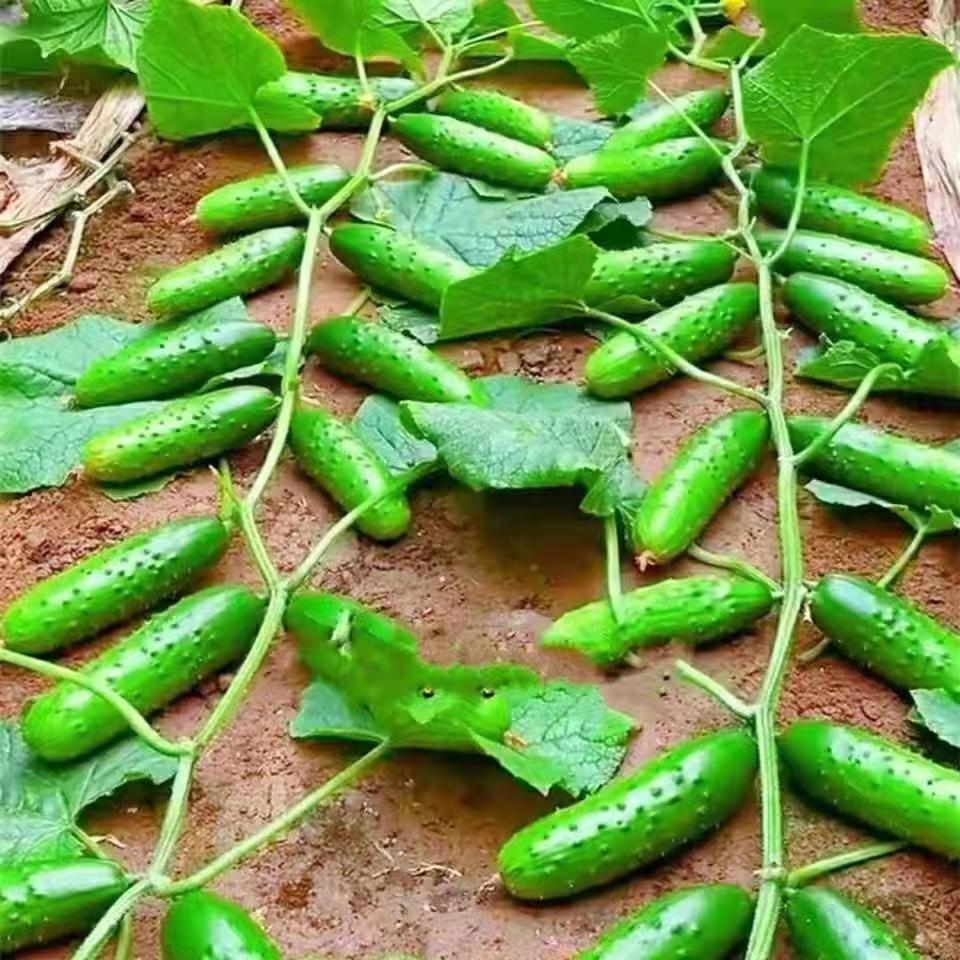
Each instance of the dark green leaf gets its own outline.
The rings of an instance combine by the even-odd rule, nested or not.
[[[400,305],[384,305],[378,312],[379,320],[392,329],[410,336],[425,345],[431,345],[437,342],[439,338],[440,321],[438,315],[412,305],[398,304]]]
[[[200,392],[208,392],[223,386],[244,382],[277,381],[284,376],[287,351],[287,337],[279,337],[271,353],[260,362],[220,374],[212,378],[202,387]]]
[[[920,722],[940,739],[953,747],[960,748],[960,697],[944,689],[920,690],[911,690],[911,695],[915,703]]]
[[[0,23],[0,81],[6,83],[26,78],[57,76],[63,72],[60,57],[44,57],[39,46],[34,40],[25,38],[22,29],[14,29]]]
[[[353,424],[358,433],[379,456],[393,476],[409,475],[413,479],[429,472],[437,464],[438,454],[432,443],[411,433],[403,422],[399,405],[387,397],[373,395],[365,399],[354,418]]]
[[[97,489],[111,500],[119,502],[135,499],[148,494],[156,492],[164,488],[175,478],[185,472],[184,470],[176,470],[169,472],[126,483],[112,484],[99,484]]]
[[[928,533],[935,534],[960,528],[960,519],[950,512],[935,507],[928,515],[905,505],[892,503],[875,496],[841,486],[813,479],[804,487],[821,502],[833,506],[848,508],[858,508],[869,507],[885,509],[893,513],[916,530],[926,525]]]

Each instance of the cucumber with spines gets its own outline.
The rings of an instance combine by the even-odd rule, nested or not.
[[[147,306],[152,312],[166,316],[197,311],[234,296],[251,294],[277,283],[299,263],[304,247],[304,232],[299,228],[286,226],[270,228],[244,236],[197,259],[178,266],[155,281],[147,292]]]
[[[0,626],[3,644],[12,650],[33,655],[50,653],[89,638],[186,591],[190,583],[220,559],[229,544],[230,530],[222,521],[212,516],[184,517],[132,535],[111,546],[98,551],[26,591],[7,608]]]
[[[715,356],[731,346],[741,332],[757,315],[759,304],[758,288],[753,283],[728,283],[695,293],[644,322],[642,328],[694,363]],[[625,397],[668,379],[677,372],[653,347],[642,343],[627,331],[618,333],[599,346],[588,358],[585,371],[588,391],[605,399]]]
[[[83,462],[86,475],[93,480],[109,483],[122,483],[147,477],[208,460],[241,446],[261,433],[275,418],[280,405],[280,399],[265,387],[237,386],[170,401],[158,410],[120,424],[91,438],[84,447]]]
[[[448,90],[440,96],[435,106],[437,112],[547,151],[553,142],[553,122],[549,115],[533,106],[493,90],[457,88]]]
[[[221,584],[188,596],[146,622],[143,626],[81,668],[82,674],[105,683],[143,714],[151,714],[196,686],[200,681],[243,656],[251,646],[261,622],[265,607],[264,600],[245,587]],[[32,703],[22,717],[23,738],[32,751],[47,762],[65,762],[88,754],[128,731],[127,722],[110,703],[92,691],[64,681]]]

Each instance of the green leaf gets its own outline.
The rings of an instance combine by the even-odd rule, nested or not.
[[[411,479],[424,475],[432,470],[438,462],[438,452],[432,443],[411,433],[403,422],[399,405],[388,397],[374,395],[366,398],[354,417],[353,425],[358,433],[379,456],[391,473],[396,476],[410,475]]]
[[[559,162],[565,163],[576,157],[597,151],[610,137],[615,129],[614,123],[590,121],[558,116],[553,116],[554,138],[554,154]]]
[[[563,781],[564,769],[550,758],[538,756],[516,746],[492,740],[473,731],[473,741],[480,751],[495,760],[509,773],[517,779],[526,783],[545,796]]]
[[[660,32],[638,25],[626,27],[594,37],[573,47],[569,53],[569,60],[592,88],[598,109],[607,116],[626,112],[640,99],[645,97],[650,77],[665,61],[668,48],[666,39]]]
[[[576,236],[526,256],[508,257],[486,270],[451,285],[445,292],[441,307],[441,340],[470,336],[502,330],[537,326],[580,313],[584,292],[592,274],[599,249],[584,236]]]
[[[186,472],[185,470],[175,470],[170,472],[125,483],[112,484],[98,483],[98,490],[114,502],[121,502],[135,499],[148,494],[157,492],[164,488],[177,477]]]
[[[659,29],[683,18],[683,12],[674,5],[663,4],[658,0],[530,0],[530,7],[538,18],[551,29],[563,35],[582,40],[630,26],[641,26],[650,29]]]
[[[803,143],[810,145],[810,177],[845,184],[872,183],[881,174],[895,140],[922,99],[935,75],[955,62],[949,50],[937,42],[913,35],[832,35],[804,26],[791,35],[777,51],[749,72],[744,79],[744,104],[746,128],[751,138],[761,146],[764,160],[779,166],[797,167]]]
[[[44,57],[38,44],[24,35],[23,26],[13,29],[0,23],[0,78],[7,83],[12,79],[58,76],[64,71],[59,57]]]
[[[419,26],[427,22],[442,35],[453,37],[464,31],[473,19],[473,0],[385,0],[385,15],[380,18],[385,26],[403,29],[408,26]]]
[[[386,736],[379,728],[369,710],[364,707],[352,705],[343,692],[322,680],[314,680],[304,693],[299,710],[290,725],[290,735],[296,739],[339,739],[369,742],[382,742]]]
[[[915,703],[920,722],[940,739],[951,746],[960,748],[960,697],[945,689],[935,689],[927,690],[920,689],[910,691]]]
[[[411,337],[425,345],[431,345],[437,342],[439,338],[440,321],[438,315],[412,305],[404,304],[392,304],[381,307],[378,313],[378,319],[388,327]]]
[[[138,71],[151,118],[161,137],[178,140],[251,125],[256,89],[285,72],[284,58],[278,46],[234,9],[215,5],[202,6],[187,0],[154,0],[138,54]],[[308,130],[317,127],[320,118],[311,111],[296,104],[287,104],[277,114],[260,112],[265,125],[282,130]]]
[[[503,28],[508,28],[504,35],[468,48],[465,55],[469,57],[501,57],[509,48],[513,61],[567,62],[567,45],[565,40],[533,31],[523,24],[519,15],[506,0],[481,0],[476,6],[475,16],[467,32],[468,36],[478,37]]]
[[[27,5],[28,21],[20,30],[20,35],[35,40],[45,58],[59,53],[72,58],[82,53],[95,61],[101,60],[129,70],[135,70],[137,48],[141,39],[149,11],[149,0],[31,0]]]
[[[287,352],[287,337],[279,337],[271,353],[264,359],[256,363],[220,374],[212,378],[203,386],[199,392],[208,392],[223,386],[246,382],[275,381],[280,379],[284,376]]]
[[[525,253],[546,247],[574,233],[600,204],[611,199],[604,188],[591,188],[557,192],[525,199],[511,200],[483,199],[466,178],[440,173],[377,185],[359,196],[352,206],[353,215],[368,221],[389,224],[397,230],[454,255],[475,267],[486,267],[498,262],[509,253]]]

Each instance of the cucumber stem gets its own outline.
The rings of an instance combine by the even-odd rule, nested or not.
[[[686,661],[679,659],[675,662],[677,671],[683,679],[698,687],[716,699],[737,718],[746,721],[752,719],[756,712],[756,708],[739,697],[718,681],[694,667]]]
[[[902,553],[881,578],[876,582],[879,587],[886,589],[893,585],[920,550],[929,534],[931,522],[929,516],[916,530],[912,538]]]
[[[608,599],[615,622],[620,625],[624,619],[619,535],[617,520],[615,514],[604,518],[604,529],[606,578]]]
[[[150,892],[152,884],[149,878],[144,877],[133,884],[117,899],[103,915],[72,956],[71,960],[96,960],[115,930],[140,899]]]
[[[294,204],[302,215],[308,218],[311,214],[311,208],[302,197],[294,184],[283,159],[267,128],[256,109],[251,106],[249,112],[250,119],[272,164],[280,177]]]
[[[698,544],[692,544],[687,551],[688,555],[699,562],[712,566],[733,571],[746,578],[754,580],[764,585],[777,597],[781,596],[783,592],[781,584],[744,559],[710,551]]]
[[[872,844],[841,854],[808,864],[789,873],[786,880],[787,888],[795,889],[805,885],[820,877],[863,863],[899,852],[909,847],[908,843],[900,841],[891,841]]]

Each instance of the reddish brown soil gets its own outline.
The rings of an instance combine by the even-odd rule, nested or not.
[[[588,944],[598,931],[636,905],[683,884],[721,880],[753,885],[758,864],[758,809],[752,805],[714,837],[660,867],[568,904],[534,908],[511,902],[491,880],[500,843],[552,805],[480,759],[409,754],[392,758],[359,787],[283,841],[226,875],[216,887],[256,911],[292,958],[315,954],[368,959],[396,949],[438,960],[563,960]],[[633,769],[663,746],[728,721],[720,707],[673,676],[674,649],[651,651],[644,669],[602,680],[584,663],[537,650],[536,637],[553,616],[602,594],[602,546],[597,525],[578,514],[571,495],[478,496],[442,481],[416,492],[414,531],[389,549],[348,536],[316,582],[373,603],[417,628],[428,655],[439,660],[509,658],[535,666],[549,676],[601,682],[607,700],[643,724],[624,769]],[[213,186],[267,166],[255,141],[239,134],[176,147],[146,137],[132,154],[126,170],[138,189],[136,199],[98,219],[90,229],[73,288],[16,320],[15,335],[47,331],[86,311],[143,318],[143,293],[153,274],[205,248],[206,238],[185,222],[197,197]],[[285,732],[307,678],[289,641],[280,642],[238,719],[201,765],[175,872],[188,872],[263,824],[347,762],[346,750],[294,743]],[[105,542],[185,512],[213,509],[215,493],[210,475],[201,470],[138,502],[113,504],[80,482],[1,504],[0,603]],[[960,886],[954,866],[911,851],[835,878],[838,886],[853,893],[906,933],[929,959],[960,960]],[[865,726],[907,743],[915,738],[904,701],[882,684],[830,655],[793,671],[784,697],[783,718],[822,716]],[[846,569],[878,576],[902,549],[908,531],[893,517],[831,513],[803,495],[802,514],[809,576]],[[732,403],[691,381],[678,381],[636,399],[636,461],[643,474],[653,476],[688,432]],[[577,379],[588,340],[566,334],[487,342],[449,350],[477,373],[516,371],[547,380]],[[285,463],[261,513],[271,549],[289,569],[337,513]],[[772,462],[713,523],[705,540],[711,548],[747,556],[773,574],[777,566]],[[117,854],[134,868],[143,867],[163,811],[163,795],[136,789],[93,812],[90,830],[117,838]],[[960,627],[957,540],[941,538],[929,544],[903,580],[903,591],[933,613]],[[790,796],[787,808],[790,861],[799,864],[867,838]],[[766,625],[696,659],[697,664],[751,696],[760,684],[772,635]],[[876,398],[866,407],[867,420],[932,442],[958,433],[957,412],[918,402]],[[505,73],[500,86],[556,111],[588,116],[588,100],[573,76],[558,68]],[[323,65],[311,40],[269,0],[255,0],[249,13],[278,37],[296,65]],[[905,137],[877,193],[920,211],[922,195],[913,141]],[[65,234],[57,227],[24,257],[7,285],[11,293],[37,282],[61,251]],[[706,231],[724,223],[725,213],[711,200],[701,200],[661,210],[657,222],[679,230]],[[317,277],[313,311],[317,317],[344,307],[356,290],[346,271],[327,261]],[[358,138],[325,135],[283,145],[290,161],[323,156],[349,164],[358,155]],[[874,25],[917,31],[925,5],[922,0],[872,1],[865,6]],[[167,732],[186,733],[207,713],[220,688],[214,684],[180,702],[160,723]],[[346,413],[362,394],[310,367],[307,388]],[[847,397],[828,390],[792,385],[790,409],[834,413]],[[10,716],[44,684],[32,676],[4,673],[0,710]],[[280,330],[290,319],[291,287],[255,298],[254,312]],[[136,956],[157,959],[159,904],[147,904],[139,912]],[[217,579],[257,580],[239,542],[216,572]],[[262,441],[234,458],[237,480],[249,481],[264,450]],[[673,89],[705,83],[705,78],[671,68],[664,82]],[[726,373],[757,381],[761,372],[724,364]],[[936,312],[957,313],[956,291]],[[32,953],[49,960],[67,955],[61,948]],[[807,624],[798,641],[805,646],[818,638]],[[386,144],[384,162],[399,152]]]

